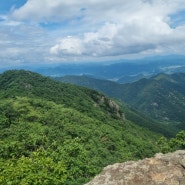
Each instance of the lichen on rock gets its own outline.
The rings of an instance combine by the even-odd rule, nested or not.
[[[105,167],[101,173],[97,176],[90,182],[85,185],[185,185],[185,150],[179,150],[173,153],[163,154],[156,154],[155,157],[151,158],[147,158],[142,160],[136,161],[131,161],[123,163],[118,163]]]

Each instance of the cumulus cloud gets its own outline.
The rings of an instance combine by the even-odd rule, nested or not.
[[[86,56],[97,56],[101,57],[106,56],[112,56],[129,54],[152,53],[157,53],[170,52],[177,52],[178,49],[181,50],[185,42],[185,32],[184,27],[174,27],[171,25],[172,21],[170,15],[185,8],[185,6],[182,0],[174,0],[176,1],[164,0],[146,1],[114,1],[103,2],[97,1],[89,1],[83,6],[78,3],[77,10],[81,7],[86,7],[88,3],[92,9],[86,9],[86,15],[83,19],[98,23],[103,22],[103,24],[99,24],[95,31],[88,31],[84,33],[79,37],[75,36],[75,38],[71,37],[70,38],[66,37],[60,39],[57,44],[50,49],[51,53],[61,56],[69,55],[73,56],[77,56],[81,55]]]
[[[54,46],[50,49],[50,52],[54,54],[58,54],[59,52],[64,54],[66,55],[70,54],[68,55],[81,55],[83,53],[83,49],[81,40],[77,38],[68,36],[68,37],[61,40],[60,43]]]
[[[107,54],[108,51],[111,52],[113,41],[114,36],[116,35],[117,29],[116,25],[112,24],[106,24],[98,31],[100,32],[89,32],[84,34],[83,37],[83,38],[74,37],[70,36],[64,38],[59,41],[59,43],[54,46],[50,49],[50,52],[53,54],[57,54],[65,56],[66,55],[81,56],[79,55],[90,56],[108,55],[110,54]]]
[[[58,44],[57,44],[50,49],[51,53],[57,54],[61,56],[65,56],[66,54],[77,55],[84,55],[102,57],[107,56],[111,56],[131,54],[137,54],[153,50],[154,52],[157,51],[159,52],[159,47],[161,54],[164,50],[166,53],[166,47],[171,48],[170,52],[172,52],[173,45],[177,46],[179,42],[185,43],[185,33],[184,27],[171,28],[168,22],[164,21],[164,17],[158,15],[153,15],[153,12],[148,15],[147,19],[145,14],[140,14],[140,15],[136,13],[121,22],[111,23],[107,23],[101,26],[97,31],[93,32],[86,32],[80,37],[75,39],[75,44],[74,42],[74,38],[68,39],[64,38],[60,40]],[[68,46],[72,46],[69,48]]]
[[[12,31],[7,38],[11,35],[17,43],[20,38],[22,46],[26,46],[27,50],[32,51],[33,55],[42,57],[46,56],[52,60],[70,60],[70,58],[77,58],[78,60],[86,58],[118,57],[118,56],[123,57],[126,55],[145,55],[149,54],[153,55],[157,54],[182,53],[185,45],[185,26],[181,24],[176,25],[172,16],[185,10],[185,5],[184,0],[112,0],[88,0],[84,1],[74,0],[54,0],[56,1],[46,0],[39,1],[37,0],[28,0],[23,6],[17,9],[13,9],[7,17],[6,24],[22,30],[22,23],[28,25],[25,29],[26,34],[22,31],[20,31],[20,37],[14,37],[14,33]],[[42,27],[38,27],[41,23],[45,23],[49,25],[52,23],[60,24],[57,30],[47,31],[41,31]],[[18,52],[11,52],[18,56]],[[0,39],[0,48],[3,40]]]

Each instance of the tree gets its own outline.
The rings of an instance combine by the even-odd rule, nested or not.
[[[57,185],[62,184],[66,181],[67,175],[66,168],[63,161],[56,161],[48,155],[46,151],[41,149],[34,152],[28,157],[23,156],[18,159],[13,158],[8,160],[1,160],[0,163],[0,182],[1,184],[5,184],[18,185],[16,184],[25,185],[33,184],[36,185],[42,185],[55,184]]]

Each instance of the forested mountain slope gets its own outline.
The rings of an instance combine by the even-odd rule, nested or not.
[[[175,123],[178,130],[179,129],[184,129],[185,127],[183,123],[185,119],[185,73],[178,73],[176,74],[170,74],[172,75],[164,74],[160,74],[149,79],[142,79],[136,82],[127,84],[119,84],[108,81],[94,79],[87,77],[67,77],[69,76],[57,79],[65,82],[74,83],[80,85],[87,86],[105,93],[109,96],[119,99],[126,103],[133,108],[138,110],[155,119],[161,122],[168,123]]]
[[[56,80],[61,81],[66,83],[75,84],[82,86],[88,87],[95,90],[102,92],[113,98],[117,98],[119,100],[124,101],[124,86],[123,84],[119,84],[115,82],[105,80],[95,79],[91,77],[82,75],[84,76],[71,76],[59,77],[55,78]],[[170,128],[164,124],[159,123],[159,120],[155,121],[148,116],[142,113],[142,110],[138,111],[137,109],[138,108],[133,106],[134,109],[128,108],[125,104],[125,103],[121,106],[124,110],[125,117],[130,120],[131,120],[141,126],[162,134],[168,137],[170,137],[174,136],[177,132],[181,130],[181,129],[176,128],[176,127],[172,129],[170,126]],[[129,98],[133,98],[135,97],[131,97]]]
[[[170,75],[164,74],[160,74],[156,76],[149,79],[143,79],[139,81],[132,84],[128,84],[124,86],[124,101],[133,106],[136,107],[144,112],[154,118],[162,121],[173,122],[184,122],[185,118],[185,74],[183,73],[179,73]]]
[[[137,123],[125,118],[124,113],[118,105],[104,95],[93,90],[55,81],[51,79],[29,71],[14,71],[8,71],[0,75],[0,172],[0,184],[10,184],[14,185],[21,184],[63,184],[68,185],[83,184],[99,172],[105,166],[112,163],[148,157],[161,150],[161,147],[155,142],[159,139],[160,135],[138,126]]]

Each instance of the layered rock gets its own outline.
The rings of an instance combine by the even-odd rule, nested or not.
[[[147,158],[143,160],[135,161],[131,161],[123,163],[116,163],[116,164],[105,167],[101,173],[97,176],[90,182],[85,185],[185,185],[185,150],[180,150],[173,153],[163,154],[156,154],[154,158]]]

